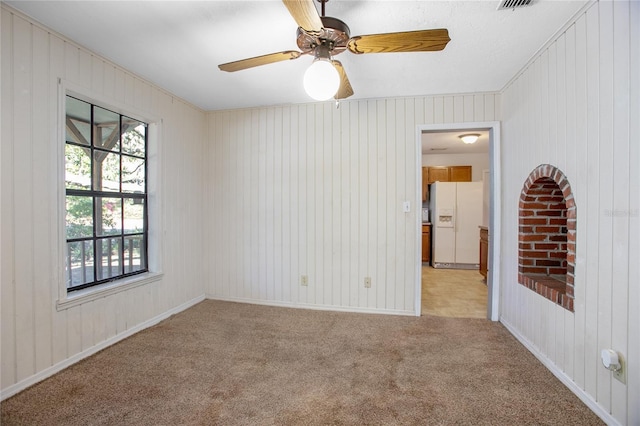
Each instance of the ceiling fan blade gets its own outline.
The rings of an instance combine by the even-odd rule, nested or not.
[[[349,97],[353,95],[354,93],[351,85],[344,69],[340,61],[334,60],[332,62],[334,66],[339,73],[341,82],[338,90],[334,97],[336,99],[344,99]]]
[[[314,3],[314,0],[283,0],[283,2],[298,25],[300,27],[309,32],[321,32],[323,25]]]
[[[223,71],[232,72],[254,67],[282,61],[296,59],[302,55],[302,52],[294,51],[284,51],[282,52],[274,53],[240,60],[219,65],[219,69]]]
[[[405,52],[438,51],[444,49],[450,40],[447,29],[432,29],[425,30],[357,36],[351,38],[348,43],[348,49],[353,53],[359,54],[368,53]]]

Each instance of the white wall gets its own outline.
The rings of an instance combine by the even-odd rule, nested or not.
[[[207,289],[209,297],[281,305],[413,314],[415,305],[417,218],[419,211],[417,184],[418,145],[415,126],[422,124],[492,121],[498,118],[499,98],[496,94],[419,97],[364,101],[342,101],[338,110],[332,103],[263,108],[209,113],[209,162],[212,166],[208,180],[208,198],[216,201],[207,209],[214,218],[208,257],[215,267]],[[411,200],[412,210],[409,214],[401,212],[404,200]],[[309,286],[300,286],[300,275],[309,275]],[[370,290],[364,287],[365,276],[373,278]]]
[[[473,154],[422,154],[422,162],[423,166],[447,166],[468,165],[472,165],[472,181],[482,181],[482,171],[490,169],[490,158],[488,153],[477,153]]]
[[[2,106],[1,129],[1,251],[1,389],[4,397],[38,377],[106,342],[202,295],[204,270],[202,253],[204,221],[203,180],[203,155],[206,126],[204,113],[101,58],[46,30],[2,4],[1,39]],[[58,277],[61,242],[57,232],[64,218],[59,214],[58,203],[64,195],[63,184],[58,178],[58,77],[100,97],[162,119],[162,135],[157,151],[160,175],[150,175],[159,184],[161,205],[159,213],[164,226],[160,231],[164,257],[162,261],[164,277],[159,281],[60,311],[55,310],[59,284]]]
[[[503,161],[502,262],[502,320],[573,389],[621,424],[640,425],[640,341],[639,291],[640,227],[640,146],[638,142],[640,110],[640,3],[634,1],[596,2],[534,59],[503,92]],[[570,181],[577,206],[577,233],[575,287],[575,313],[569,312],[517,283],[518,200],[525,178],[540,163],[550,163],[561,169]],[[599,355],[603,348],[613,348],[622,354],[627,364],[627,385],[614,380],[600,362]]]

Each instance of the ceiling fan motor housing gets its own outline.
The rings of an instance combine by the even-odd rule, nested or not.
[[[298,46],[303,53],[309,53],[315,50],[317,47],[322,45],[327,47],[330,53],[334,56],[346,50],[348,42],[350,38],[350,31],[348,26],[342,21],[336,18],[324,16],[321,18],[323,25],[322,31],[316,32],[308,32],[300,27],[297,30],[297,36],[296,40]]]

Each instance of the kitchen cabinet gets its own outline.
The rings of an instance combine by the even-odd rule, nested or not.
[[[449,174],[450,182],[472,182],[472,166],[449,166]]]
[[[464,165],[462,166],[432,166],[428,167],[428,185],[437,181],[444,182],[472,182],[472,166],[468,165]]]
[[[422,263],[429,263],[431,255],[431,224],[422,224]]]
[[[480,247],[479,253],[479,272],[484,278],[486,284],[488,269],[488,261],[489,245],[489,241],[488,228],[481,225],[480,230],[480,239],[479,243]]]
[[[443,167],[437,166],[435,167],[428,167],[428,183],[430,184],[436,182],[436,181],[449,182],[449,167]]]

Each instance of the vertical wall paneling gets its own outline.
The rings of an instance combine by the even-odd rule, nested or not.
[[[205,186],[208,199],[214,200],[211,247],[211,273],[206,293],[213,298],[272,304],[415,315],[417,264],[416,228],[421,204],[416,198],[419,157],[416,142],[417,126],[436,121],[497,116],[498,94],[471,94],[464,95],[371,100],[341,101],[339,108],[331,102],[302,105],[267,107],[235,111],[215,111],[208,114],[208,162],[214,165]],[[411,201],[411,211],[405,214],[401,208],[404,201]],[[308,286],[300,285],[300,275],[308,275]],[[372,288],[364,288],[364,277],[371,277]]]
[[[633,262],[635,253],[636,259],[640,251],[640,168],[636,167],[640,162],[640,144],[636,142],[629,145],[630,180],[631,184],[629,202],[630,206],[629,243],[629,283],[640,283],[640,262]],[[636,96],[630,96],[629,116],[630,118],[629,135],[640,135],[640,120],[633,119],[640,116],[640,2],[630,2],[629,10],[630,46],[630,61],[629,68],[630,82],[629,93]],[[627,373],[634,372],[636,378],[640,373],[640,311],[637,306],[640,302],[640,285],[628,285],[629,310],[628,351],[626,355]],[[634,386],[629,386],[627,398],[627,424],[640,423],[640,404],[636,404],[640,399],[640,385],[636,381]]]
[[[69,41],[53,33],[2,3],[2,124],[1,170],[2,200],[2,254],[1,367],[0,384],[3,399],[116,340],[131,330],[143,327],[155,318],[201,297],[204,290],[202,267],[203,227],[203,187],[206,114]],[[154,216],[165,219],[171,225],[164,229],[154,229],[155,235],[162,235],[158,248],[166,247],[162,278],[157,281],[70,307],[56,308],[57,299],[66,292],[59,281],[64,265],[57,264],[63,259],[64,235],[59,235],[63,218],[60,211],[64,193],[62,162],[59,135],[63,85],[109,106],[164,120],[163,128],[167,143],[156,136],[152,136],[158,145],[150,148],[152,162],[161,159],[157,169],[150,169],[150,177],[167,185],[157,187],[161,192]],[[152,124],[150,131],[160,127]]]
[[[357,168],[359,171],[359,185],[356,190],[359,194],[359,231],[358,240],[360,243],[357,248],[360,259],[357,278],[356,279],[358,291],[358,307],[364,308],[369,306],[369,295],[372,289],[366,289],[361,285],[362,281],[365,276],[371,276],[370,262],[369,260],[372,254],[373,233],[371,232],[372,216],[374,212],[371,209],[372,185],[368,175],[375,170],[375,147],[368,144],[369,112],[368,104],[363,101],[353,102],[356,107],[357,120],[356,122],[358,129],[358,142],[357,149],[361,156],[361,166]]]
[[[586,304],[587,297],[585,282],[587,264],[586,260],[587,244],[577,243],[576,248],[574,299],[574,347],[572,359],[574,363],[573,378],[579,388],[585,388],[585,352],[587,311]],[[586,97],[587,77],[586,17],[582,15],[575,24],[575,80],[575,103],[569,108],[575,111],[576,119],[575,124],[576,148],[579,142],[583,146],[587,140],[587,101]],[[576,165],[576,179],[580,182],[587,182],[589,173],[588,166],[587,149],[575,149]],[[578,241],[585,241],[588,219],[588,210],[581,209],[580,214],[581,219],[576,222],[577,229],[576,233]],[[589,194],[584,185],[572,187],[577,205],[588,207]],[[568,124],[571,129],[571,123]]]
[[[604,212],[613,208],[613,172],[614,165],[613,138],[614,134],[613,87],[613,2],[603,2],[599,8],[599,65],[600,77],[598,82],[599,98],[598,112],[599,126],[599,148],[598,152],[601,172],[598,178],[597,190],[600,195],[600,208],[606,210],[599,215],[598,231],[599,235],[598,276],[598,313],[597,342],[598,348],[611,348],[612,316],[612,281],[613,241],[612,237],[613,223],[613,216]],[[597,375],[598,388],[596,394],[597,398],[606,409],[610,410],[611,374],[604,369],[600,368]]]
[[[565,135],[566,143],[565,156],[568,170],[574,170],[574,176],[578,176],[579,172],[576,160],[578,156],[573,153],[577,153],[576,144],[576,128],[577,124],[576,115],[576,110],[578,106],[576,103],[576,82],[577,76],[576,66],[576,25],[574,24],[566,31],[566,43],[565,64],[566,70],[562,73],[565,77],[564,82],[566,86],[565,93],[564,108],[566,116]],[[575,337],[574,337],[576,325],[575,318],[575,314],[565,310],[558,313],[564,318],[558,319],[558,323],[565,325],[563,331],[564,337],[558,341],[559,352],[563,357],[562,369],[569,376],[574,376],[574,356],[573,349],[575,345]],[[574,190],[574,199],[579,196]],[[573,78],[566,77],[570,75],[576,76]],[[576,265],[575,269],[579,269]]]
[[[55,236],[51,234],[58,228],[51,228],[48,213],[43,210],[34,208],[33,227],[33,258],[42,259],[47,263],[45,268],[34,268],[34,307],[35,351],[36,355],[35,372],[50,366],[52,362],[52,345],[51,302],[55,297],[55,288],[51,287],[52,278],[49,274],[53,265],[50,264],[51,260],[48,254],[51,246],[50,239]],[[32,62],[33,66],[32,83],[32,95],[34,99],[45,98],[49,95],[49,83],[47,78],[49,71],[49,57],[48,34],[40,28],[33,28],[32,49]],[[50,158],[55,156],[55,147],[49,145],[33,151],[33,182],[47,182],[49,177],[56,172],[50,169]],[[33,119],[45,123],[49,123],[50,115],[46,104],[35,103],[31,106]],[[44,126],[34,126],[33,135],[33,145],[38,146],[36,141],[47,140],[50,134],[49,128]],[[37,206],[39,202],[39,195],[32,191],[32,205]]]
[[[629,292],[629,266],[633,259],[629,257],[629,236],[631,215],[630,196],[630,163],[624,160],[630,153],[630,82],[630,4],[626,2],[612,2],[613,9],[612,14],[612,63],[617,64],[613,69],[612,82],[613,80],[612,94],[614,101],[613,109],[611,144],[612,157],[622,159],[612,166],[613,171],[612,175],[614,188],[611,208],[612,212],[627,212],[622,215],[612,214],[612,231],[611,236],[613,244],[611,269],[612,273],[611,286],[612,297],[628,300]],[[620,352],[625,359],[628,353],[627,327],[617,327],[617,324],[629,325],[629,307],[627,303],[612,304],[611,321],[611,347]],[[615,418],[625,418],[627,411],[627,387],[618,381],[613,379],[611,393],[611,412]],[[640,163],[634,163],[633,167],[637,168]]]
[[[13,215],[14,196],[13,179],[14,159],[13,145],[4,141],[12,140],[14,131],[13,118],[14,89],[8,82],[13,80],[14,71],[12,62],[3,58],[0,63],[2,76],[1,85],[2,118],[4,119],[0,128],[2,141],[0,159],[1,163],[0,170],[0,180],[2,200],[1,207],[1,254],[1,283],[14,282],[14,251],[15,231]],[[16,382],[16,367],[15,302],[15,291],[14,286],[3,286],[0,300],[2,316],[0,323],[0,331],[3,339],[0,348],[0,382],[3,389]],[[6,55],[13,55],[13,24],[12,15],[1,10],[1,23],[2,35],[0,39],[2,52]]]
[[[564,382],[608,423],[637,424],[640,420],[639,410],[635,408],[640,386],[637,357],[640,350],[638,319],[637,260],[640,256],[638,242],[638,144],[630,139],[637,129],[640,88],[638,29],[638,5],[632,1],[602,1],[589,4],[503,91],[500,102],[504,102],[503,123],[503,150],[504,199],[502,227],[504,247],[500,272],[503,278],[502,321],[546,363]],[[513,244],[517,235],[516,211],[509,203],[518,199],[526,173],[542,163],[550,163],[560,168],[568,178],[574,193],[577,215],[574,313],[567,311],[517,284],[516,271],[517,253]],[[615,349],[629,362],[625,385],[614,378],[600,363],[600,351],[607,348]]]
[[[14,273],[15,281],[23,285],[15,285],[15,297],[16,313],[15,318],[17,379],[21,380],[35,374],[35,354],[33,348],[35,341],[34,318],[35,314],[34,303],[34,273],[32,252],[34,239],[33,220],[33,197],[20,196],[20,193],[32,194],[33,190],[33,176],[29,167],[15,167],[14,172],[15,183],[13,211],[15,236],[14,249],[15,247]],[[33,158],[31,97],[32,93],[32,69],[31,56],[32,40],[31,23],[17,17],[13,23],[14,28],[13,41],[13,93],[14,129],[13,138],[15,140],[13,164],[32,164]]]

